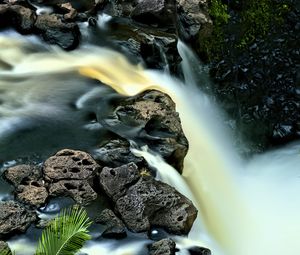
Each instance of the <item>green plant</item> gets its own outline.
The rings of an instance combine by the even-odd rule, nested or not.
[[[13,253],[9,248],[4,249],[0,250],[0,255],[15,255],[14,251]]]
[[[45,230],[44,230],[40,239],[36,253],[36,255],[72,255],[79,251],[87,240],[91,239],[91,237],[88,233],[88,229],[92,222],[90,220],[85,210],[81,208],[77,207],[72,208],[63,211],[59,217],[55,218]]]

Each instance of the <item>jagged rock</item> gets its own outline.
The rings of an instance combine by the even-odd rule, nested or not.
[[[149,176],[141,176],[136,164],[130,163],[130,164],[115,168],[104,167],[100,175],[100,184],[108,196],[112,199],[115,204],[115,208],[128,228],[135,232],[149,231],[152,225],[163,228],[171,233],[178,234],[187,234],[191,228],[197,215],[197,211],[190,200],[183,196],[172,187]]]
[[[119,135],[128,139],[138,141],[142,144],[148,144],[149,148],[162,156],[167,162],[173,166],[180,172],[182,171],[184,158],[188,150],[188,142],[183,132],[179,116],[175,109],[175,105],[169,96],[159,91],[152,90],[150,91],[146,91],[136,96],[121,99],[114,104],[117,106],[110,108],[106,107],[107,111],[106,112],[104,106],[98,114],[98,118],[103,126]]]
[[[45,175],[46,180],[56,181],[69,179],[76,180],[81,180],[90,178],[100,167],[90,155],[85,152],[73,150],[65,149],[58,152],[53,156],[49,158],[44,162],[44,166],[43,170]]]
[[[10,250],[8,244],[5,242],[0,240],[0,254],[1,252],[1,251],[6,250]]]
[[[173,25],[173,21],[174,19],[172,18],[176,10],[175,4],[174,1],[170,0],[140,0],[142,1],[138,1],[138,3],[135,7],[131,13],[131,17],[136,20],[147,24],[157,23],[165,25]]]
[[[21,202],[34,206],[38,207],[46,202],[48,195],[47,189],[44,186],[44,182],[42,181],[33,181],[26,185],[19,185],[16,190],[16,198]]]
[[[77,203],[82,204],[87,204],[96,199],[97,195],[91,186],[92,180],[94,176],[100,168],[100,167],[90,155],[85,152],[65,149],[58,152],[53,156],[47,159],[44,164],[44,169],[45,179],[49,184],[49,196],[69,196],[74,199]]]
[[[0,5],[0,29],[4,28],[11,27],[15,28],[18,32],[23,33],[31,33],[33,30],[34,24],[36,20],[36,16],[34,12],[28,8],[19,5],[3,4],[4,5]]]
[[[93,201],[97,198],[97,194],[86,180],[62,180],[51,184],[49,190],[49,195],[54,197],[61,196],[69,196],[74,199],[77,203],[84,205],[86,205]]]
[[[199,33],[200,29],[208,25],[212,25],[212,21],[209,15],[208,10],[208,0],[176,0],[177,8],[179,19],[182,25],[182,28],[180,32],[183,33],[185,38],[193,37]]]
[[[193,247],[192,247],[188,249],[190,255],[211,255],[211,251],[209,249],[201,247],[195,247],[197,246]]]
[[[40,167],[36,166],[28,165],[17,165],[7,169],[4,173],[4,177],[11,183],[16,187],[20,185],[21,184],[25,184],[29,182],[30,181],[34,181],[39,180],[42,176],[41,170]]]
[[[24,207],[18,203],[14,201],[8,201],[4,202],[0,202],[0,238],[5,238],[12,235],[17,233],[21,233],[25,232],[32,222],[36,220],[36,216],[34,212],[29,211]]]
[[[130,150],[130,144],[124,139],[119,139],[111,140],[102,146],[94,152],[93,156],[96,160],[101,162],[103,165],[111,167],[117,167],[121,166],[130,162],[132,162],[138,165],[145,165],[145,161],[143,158],[134,156],[132,152]]]
[[[168,238],[167,238],[156,242],[152,243],[149,250],[149,255],[175,255],[175,250],[176,244],[172,239]]]
[[[35,25],[35,29],[37,33],[40,33],[45,41],[51,44],[56,44],[66,50],[71,50],[77,47],[79,43],[80,39],[80,33],[78,25],[75,23],[64,23],[59,15],[53,14],[38,15]]]
[[[109,209],[104,209],[101,213],[99,217],[94,222],[106,225],[106,228],[102,234],[103,238],[112,238],[119,239],[127,237],[126,228],[123,222],[115,215],[113,211]]]

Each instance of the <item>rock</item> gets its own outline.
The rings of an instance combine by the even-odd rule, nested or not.
[[[0,202],[0,238],[6,238],[14,234],[21,233],[25,232],[30,225],[30,224],[36,220],[36,216],[34,212],[29,211],[24,207],[18,203],[14,201],[8,201],[4,202]]]
[[[104,209],[101,214],[95,221],[97,223],[103,224],[106,225],[106,228],[102,234],[103,237],[106,238],[110,238],[119,239],[127,237],[126,228],[123,222],[115,215],[113,211],[109,209]]]
[[[51,44],[55,44],[66,50],[70,50],[74,49],[79,45],[80,37],[80,33],[78,25],[75,23],[64,23],[59,15],[53,14],[49,15],[49,14],[38,15],[35,25],[35,29],[37,33],[42,35],[43,39],[47,42]]]
[[[121,139],[111,140],[102,146],[93,153],[93,155],[94,159],[98,161],[103,165],[111,167],[117,167],[121,166],[130,162],[132,162],[140,166],[141,165],[145,165],[145,161],[143,158],[134,156],[132,152],[131,154],[130,148],[130,144],[124,139],[119,138]]]
[[[181,23],[182,27],[179,31],[185,36],[183,37],[188,38],[193,37],[197,35],[201,29],[209,25],[212,25],[212,21],[209,15],[208,11],[209,9],[208,4],[209,0],[176,0],[178,14],[180,23]]]
[[[97,198],[97,194],[86,180],[62,180],[51,184],[49,190],[49,195],[54,197],[61,196],[68,196],[72,198],[78,203],[82,205],[86,205],[93,201]]]
[[[147,24],[159,23],[161,25],[174,25],[173,18],[172,18],[176,10],[175,5],[172,0],[140,0],[131,13],[131,17],[136,20]]]
[[[73,150],[65,149],[58,152],[53,156],[47,159],[44,163],[43,171],[45,175],[45,179],[48,180],[54,181],[70,179],[75,180],[79,180],[88,179],[92,177],[96,173],[100,167],[90,155],[85,152]]]
[[[146,91],[136,96],[121,99],[115,103],[116,106],[105,111],[105,107],[102,107],[100,112],[97,114],[101,124],[109,130],[129,140],[133,140],[138,141],[142,144],[148,144],[150,149],[158,153],[170,164],[180,172],[182,171],[184,158],[188,150],[188,142],[183,132],[179,116],[175,109],[175,105],[169,96],[159,91],[152,90],[150,91]]]
[[[65,15],[64,13],[64,19],[68,20],[72,20],[77,16],[77,12],[76,9],[74,9],[71,3],[62,3],[60,7],[67,10],[68,11]]]
[[[34,181],[29,183],[29,185],[19,185],[16,190],[16,197],[19,201],[24,203],[27,204],[38,207],[44,204],[45,204],[48,194],[47,190],[44,186],[44,182],[42,181]]]
[[[42,177],[42,175],[40,167],[36,166],[28,165],[19,165],[8,168],[4,173],[4,176],[6,180],[7,180],[11,183],[16,187],[20,185],[21,184],[25,184],[29,182],[29,181],[38,180]]]
[[[53,156],[49,158],[45,161],[43,170],[45,175],[45,179],[49,184],[49,196],[69,196],[74,199],[77,203],[82,204],[87,204],[96,199],[97,195],[91,186],[94,177],[100,168],[100,167],[90,155],[85,152],[65,149],[58,152]]]
[[[160,227],[165,229],[169,232],[175,234],[187,234],[191,228],[197,215],[197,211],[190,200],[183,196],[172,187],[149,176],[141,176],[136,165],[133,163],[116,168],[112,168],[104,167],[100,175],[100,184],[103,189],[115,204],[115,210],[120,214],[123,221],[130,230],[137,232],[149,231],[152,226]]]
[[[175,250],[176,244],[172,239],[168,238],[167,238],[156,242],[152,243],[149,250],[149,255],[175,255]]]
[[[188,250],[190,255],[211,255],[211,251],[209,249],[201,247],[195,247],[197,246],[190,248]]]
[[[0,240],[0,253],[5,250],[10,250],[8,244],[5,242]]]
[[[36,22],[36,16],[34,12],[28,8],[19,5],[3,4],[4,5],[0,5],[0,29],[9,27],[13,27],[15,29],[19,32],[25,34],[30,33],[33,31],[35,20]]]

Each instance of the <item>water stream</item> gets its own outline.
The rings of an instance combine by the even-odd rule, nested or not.
[[[182,122],[184,132],[190,144],[189,152],[185,160],[183,177],[179,175],[157,155],[144,148],[132,148],[134,153],[143,157],[158,170],[161,179],[169,183],[193,200],[199,211],[198,219],[188,239],[177,239],[178,245],[191,245],[195,244],[207,246],[216,255],[267,255],[297,254],[299,249],[298,236],[300,229],[298,197],[300,193],[299,165],[300,161],[300,145],[296,144],[260,155],[246,161],[239,157],[232,145],[233,138],[224,126],[221,112],[210,97],[199,90],[196,85],[201,82],[204,88],[210,85],[204,68],[184,44],[179,43],[178,47],[181,54],[185,82],[180,81],[163,72],[147,70],[138,65],[133,65],[120,53],[101,47],[86,45],[73,52],[64,52],[54,47],[48,48],[43,46],[33,38],[19,38],[6,35],[0,37],[0,158],[2,164],[10,160],[40,153],[42,160],[61,148],[68,147],[93,152],[99,139],[109,139],[109,136],[95,120],[97,100],[105,100],[105,96],[116,92],[125,96],[132,96],[148,89],[158,89],[170,95],[175,102]],[[119,254],[132,254],[145,245],[145,239],[132,243],[124,244]],[[83,251],[93,254],[92,247],[104,253],[111,250],[111,244],[101,245],[93,243]],[[196,73],[191,71],[195,61],[200,68]],[[5,191],[0,190],[0,197],[6,195]]]

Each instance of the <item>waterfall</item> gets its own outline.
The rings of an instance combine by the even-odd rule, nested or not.
[[[200,226],[191,238],[208,245],[215,255],[267,255],[297,254],[299,249],[298,238],[300,227],[298,216],[300,212],[300,206],[297,202],[300,191],[298,166],[300,162],[299,145],[294,145],[261,155],[255,156],[249,161],[242,160],[235,151],[230,142],[232,138],[222,122],[222,114],[210,98],[198,89],[196,85],[199,81],[206,83],[206,75],[199,79],[192,73],[188,55],[192,53],[182,43],[179,47],[183,60],[183,69],[186,81],[182,82],[162,72],[147,70],[129,63],[124,56],[109,49],[91,46],[85,46],[75,52],[64,52],[56,48],[49,50],[28,50],[31,44],[7,37],[0,37],[0,63],[13,67],[0,69],[0,76],[8,80],[13,77],[34,76],[56,76],[73,71],[83,76],[98,80],[125,96],[132,96],[149,89],[156,89],[169,94],[176,104],[181,119],[184,132],[190,144],[189,152],[186,156],[182,178],[173,169],[159,158],[144,149],[135,149],[135,153],[144,156],[147,161],[157,169],[162,179],[167,180],[192,199],[199,210],[199,216]],[[8,111],[9,118],[13,119],[18,113],[14,111]],[[85,98],[78,102],[79,108]],[[200,70],[205,70],[203,66],[199,66]],[[5,85],[0,82],[0,89]],[[22,96],[16,93],[15,97]],[[0,104],[0,110],[4,108]]]

